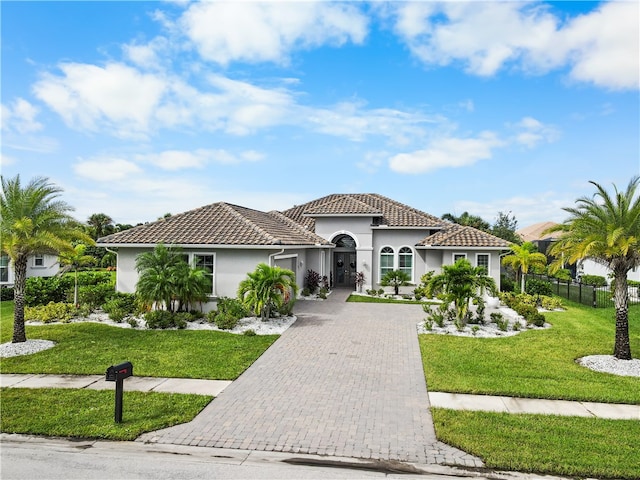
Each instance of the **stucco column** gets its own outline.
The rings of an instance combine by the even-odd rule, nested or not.
[[[357,259],[357,272],[364,272],[365,280],[362,289],[363,292],[368,289],[372,289],[372,279],[373,275],[372,271],[373,261],[373,248],[369,247],[362,247],[356,249]]]

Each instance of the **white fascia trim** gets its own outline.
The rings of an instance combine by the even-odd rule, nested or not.
[[[321,248],[330,249],[335,247],[332,245],[323,245],[319,244],[311,245],[242,245],[217,244],[164,244],[167,246],[192,249],[203,249],[207,250],[216,249],[249,249],[253,250],[258,249],[270,250],[277,249],[310,249]],[[115,248],[119,247],[136,248],[153,248],[158,244],[152,243],[132,243],[122,244],[100,243],[95,246],[104,247],[108,247]]]
[[[377,229],[384,230],[442,230],[444,227],[414,226],[396,226],[380,225],[375,226],[371,226],[371,230],[379,230]]]
[[[416,249],[443,250],[470,251],[468,250],[479,251],[489,251],[500,252],[510,250],[506,247],[485,247],[463,246],[465,247],[457,246],[439,246],[424,245],[420,246],[415,246]]]

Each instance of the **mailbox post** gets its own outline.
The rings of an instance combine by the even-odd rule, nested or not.
[[[121,423],[122,421],[123,385],[123,380],[133,375],[133,366],[131,362],[125,362],[117,365],[108,367],[106,373],[106,381],[116,381],[115,398],[115,423]]]

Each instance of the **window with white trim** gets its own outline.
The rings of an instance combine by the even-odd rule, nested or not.
[[[214,288],[215,284],[214,280],[215,272],[215,254],[203,254],[193,253],[193,263],[195,267],[205,270],[208,281],[209,287],[208,291],[210,295],[214,295]]]
[[[4,254],[0,254],[0,282],[8,282],[8,271],[9,259],[8,255]]]
[[[386,274],[394,269],[394,251],[392,247],[387,246],[380,249],[380,278],[383,278],[385,274]]]
[[[402,247],[399,249],[398,262],[398,269],[404,272],[408,275],[410,279],[413,279],[413,250],[409,247]]]
[[[467,254],[465,253],[454,253],[453,256],[453,263],[454,263],[461,259],[465,259],[467,258]]]
[[[42,254],[38,254],[34,255],[34,261],[33,266],[36,267],[43,267],[45,266],[44,261],[44,255]]]
[[[488,275],[489,271],[489,254],[477,254],[476,257],[476,266],[479,267],[484,267]]]

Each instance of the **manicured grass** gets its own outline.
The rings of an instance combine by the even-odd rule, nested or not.
[[[640,479],[640,456],[638,452],[638,440],[640,436],[640,422],[632,420],[608,420],[589,418],[460,411],[434,408],[432,412],[438,439],[482,458],[488,468],[513,471],[544,473],[582,478],[587,477],[625,479]]]
[[[135,376],[143,376],[232,380],[236,378],[247,368],[277,339],[278,335],[262,336],[247,336],[215,331],[155,330],[133,330],[92,323],[78,323],[61,325],[27,326],[27,338],[52,340],[58,344],[53,348],[36,354],[0,359],[0,366],[3,373],[88,374],[104,374],[108,366],[126,361],[132,361]],[[2,302],[1,334],[2,342],[11,341],[13,316],[8,314],[11,309]]]
[[[211,401],[212,397],[208,396],[147,392],[125,391],[123,398],[123,422],[118,424],[114,422],[114,391],[102,391],[66,389],[36,389],[4,388],[0,390],[2,398],[0,405],[1,431],[8,433],[14,433],[68,437],[95,438],[114,440],[133,440],[143,433],[160,429],[189,421]]]
[[[615,328],[613,309],[596,309],[571,303],[566,311],[546,313],[547,321],[553,325],[551,329],[525,332],[512,337],[491,339],[472,338],[430,334],[419,336],[428,388],[432,391],[502,395],[536,398],[546,398],[621,403],[640,404],[640,378],[620,376],[596,372],[576,364],[575,359],[589,355],[605,355],[612,354]],[[631,349],[636,359],[640,356],[640,308],[633,307],[629,314]]]

